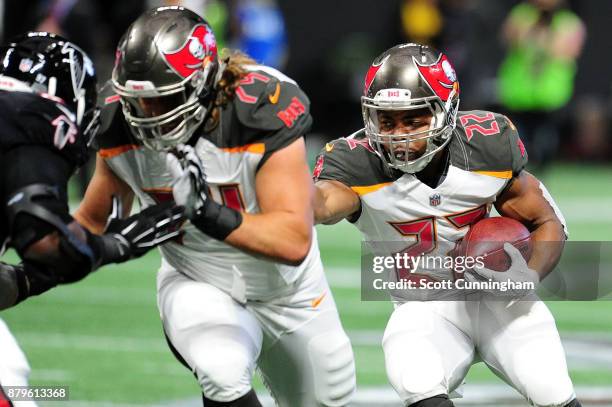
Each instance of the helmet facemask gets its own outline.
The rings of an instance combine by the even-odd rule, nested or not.
[[[372,98],[364,96],[361,98],[362,110],[366,134],[373,148],[390,168],[408,173],[417,173],[427,166],[437,152],[443,149],[450,140],[455,124],[458,107],[458,99],[451,94],[446,104],[437,96],[410,99],[410,90],[400,89],[382,89]],[[428,129],[405,133],[398,133],[394,131],[385,131],[381,126],[379,118],[386,112],[406,112],[408,111],[414,112],[416,116],[429,116],[431,121]],[[426,139],[426,146],[424,152],[417,157],[411,157],[411,144]]]
[[[364,82],[364,92],[361,100],[365,131],[371,145],[390,169],[413,173],[423,170],[431,161],[450,141],[456,124],[459,102],[459,85],[455,71],[445,55],[428,46],[412,43],[400,44],[385,51],[374,60],[366,74]]]
[[[203,70],[197,70],[176,85],[155,88],[151,82],[142,82],[128,81],[125,86],[121,86],[117,81],[113,80],[114,89],[120,96],[124,116],[134,136],[138,139],[148,148],[158,151],[167,151],[182,143],[186,143],[205,119],[208,109],[201,101],[202,96],[209,91],[207,82],[212,84],[215,72],[210,72],[216,67],[216,63],[208,63]]]

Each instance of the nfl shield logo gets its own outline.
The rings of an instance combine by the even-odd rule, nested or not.
[[[29,72],[33,65],[33,60],[28,58],[25,58],[21,60],[19,66],[19,70],[22,72]]]
[[[436,206],[440,205],[441,201],[441,197],[440,194],[436,193],[432,195],[431,195],[429,199],[430,199],[430,205],[432,206]]]

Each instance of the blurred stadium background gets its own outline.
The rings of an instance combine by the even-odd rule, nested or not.
[[[454,61],[462,87],[462,109],[491,109],[506,112],[518,125],[534,158],[531,168],[546,184],[567,218],[572,241],[612,241],[612,135],[610,131],[612,76],[612,55],[609,51],[612,2],[604,0],[560,1],[552,11],[542,11],[556,0],[525,0],[540,9],[541,35],[553,42],[558,34],[561,48],[576,51],[562,56],[549,55],[555,50],[540,49],[524,62],[534,72],[541,72],[552,59],[561,61],[556,83],[564,92],[548,88],[556,103],[514,103],[501,95],[502,67],[512,55],[505,31],[517,13],[517,0],[451,0],[346,0],[297,2],[286,0],[194,0],[183,2],[209,19],[226,45],[242,47],[296,79],[311,98],[315,124],[307,139],[312,159],[327,140],[348,135],[361,126],[359,95],[363,76],[373,57],[392,45],[414,39],[438,45]],[[32,385],[68,385],[73,406],[130,406],[135,405],[180,406],[200,405],[198,388],[190,373],[174,360],[165,343],[155,303],[155,273],[159,265],[159,254],[155,253],[122,266],[106,268],[77,285],[60,288],[1,313],[30,360]],[[346,223],[317,228],[322,255],[338,306],[356,353],[360,406],[400,405],[386,381],[380,340],[392,306],[386,302],[360,302],[360,238],[354,227]],[[154,1],[35,0],[30,1],[0,0],[3,16],[0,31],[4,40],[20,32],[37,28],[61,32],[93,54],[103,81],[110,75],[113,47],[131,20],[147,7],[160,4]],[[584,405],[612,405],[612,302],[607,301],[549,302],[564,341],[570,372]],[[474,366],[467,379],[465,405],[525,405],[515,393],[481,363]],[[71,185],[72,203],[76,206],[90,173],[84,169]],[[561,10],[564,14],[567,25],[550,23]],[[14,254],[9,253],[4,260],[16,261]]]

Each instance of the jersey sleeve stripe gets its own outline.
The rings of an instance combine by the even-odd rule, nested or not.
[[[512,178],[513,174],[514,173],[510,170],[506,170],[508,171],[472,171],[479,174],[480,174],[503,179],[508,179]]]
[[[130,144],[125,145],[121,145],[116,147],[99,149],[98,153],[101,157],[106,159],[115,157],[128,151],[140,148],[140,145]]]
[[[382,183],[368,186],[353,186],[350,188],[360,196],[365,195],[374,192],[380,189],[392,184],[392,182],[384,182],[386,183]]]
[[[257,154],[265,154],[265,143],[255,143],[253,144],[248,144],[243,146],[231,147],[221,148],[222,151],[230,153],[240,153],[247,152]]]

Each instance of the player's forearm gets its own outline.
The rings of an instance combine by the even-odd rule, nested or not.
[[[78,223],[89,231],[94,234],[98,234],[98,235],[102,234],[105,226],[105,222],[100,217],[98,218],[90,216],[84,211],[79,208],[74,214],[73,216]]]
[[[315,214],[314,218],[316,224],[332,225],[337,223],[351,215],[352,213],[348,213],[348,211],[334,211],[329,208],[324,207],[315,208]]]
[[[537,271],[541,279],[545,278],[554,268],[560,260],[565,242],[566,236],[563,227],[559,221],[551,219],[540,224],[531,234],[533,246],[533,250],[531,258],[528,264],[530,268]]]
[[[106,162],[102,157],[98,156],[96,160],[96,167],[95,172],[89,184],[84,198],[73,216],[79,224],[88,229],[91,233],[98,234],[102,234],[106,226],[107,219],[110,213],[112,205],[112,196],[118,197],[122,205],[123,212],[121,216],[126,217],[130,213],[134,197],[134,193],[130,187],[111,170]]]
[[[273,212],[262,214],[243,214],[242,224],[225,239],[226,243],[257,256],[261,256],[274,261],[292,265],[299,265],[308,254],[312,240],[312,223],[307,219],[303,219],[294,213],[284,212]]]
[[[333,208],[330,208],[329,203],[325,194],[321,187],[315,187],[314,200],[313,204],[314,212],[314,220],[316,224],[332,224],[336,223],[342,219],[342,214],[336,213],[334,212]]]
[[[338,185],[329,181],[322,181],[315,184],[314,200],[313,204],[314,210],[314,219],[316,224],[334,224],[350,216],[359,210],[360,205],[360,201],[357,195],[347,187]]]

